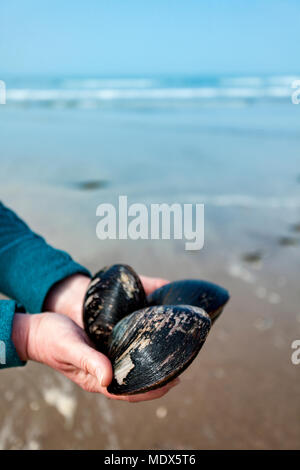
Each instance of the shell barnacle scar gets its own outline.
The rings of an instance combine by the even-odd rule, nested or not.
[[[139,277],[129,265],[117,264],[110,267],[105,267],[93,276],[87,290],[83,307],[83,318],[85,331],[94,344],[96,349],[106,354],[113,364],[114,377],[108,388],[109,392],[115,394],[135,394],[161,387],[182,373],[195,358],[203,345],[213,323],[222,311],[229,298],[228,292],[221,287],[209,282],[200,280],[185,280],[172,282],[154,291],[147,297]]]

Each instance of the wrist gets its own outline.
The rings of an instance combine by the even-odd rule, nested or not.
[[[12,340],[17,352],[19,357],[22,361],[26,361],[29,359],[28,348],[29,331],[31,326],[31,314],[24,314],[16,313],[14,316],[12,332]]]
[[[45,339],[42,335],[42,342],[41,339],[41,329],[42,321],[46,319],[48,315],[47,313],[37,314],[20,314],[16,313],[14,317],[12,333],[12,339],[18,355],[21,360],[25,361],[32,360],[40,363],[42,360],[41,352],[45,343]]]
[[[87,288],[90,282],[90,278],[82,274],[75,274],[64,279],[53,286],[50,290],[45,300],[43,308],[44,310],[63,314],[70,318],[81,327],[83,326],[82,319],[82,311],[83,303]]]

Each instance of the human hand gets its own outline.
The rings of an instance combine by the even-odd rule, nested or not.
[[[83,324],[82,311],[84,298],[91,278],[81,274],[75,274],[54,285],[46,297],[44,304],[44,310],[63,314],[69,317],[78,325],[83,329]],[[148,295],[153,291],[169,282],[165,279],[145,276],[140,276],[140,278],[146,293]]]
[[[33,314],[15,314],[12,334],[12,338],[18,354],[22,360],[33,360],[47,365],[63,374],[86,391],[100,393],[112,399],[134,402],[157,399],[161,397],[179,382],[174,381],[159,389],[141,394],[128,396],[110,394],[106,388],[112,380],[113,373],[111,363],[107,357],[94,349],[84,331],[70,319],[64,315],[53,313]]]
[[[76,274],[65,279],[54,286],[48,294],[44,304],[45,309],[62,314],[68,317],[80,327],[77,333],[77,339],[79,334],[80,340],[85,342],[91,350],[92,345],[83,330],[82,308],[85,295],[90,282],[90,278],[81,274]],[[104,377],[109,377],[108,382],[104,381],[102,388],[97,381],[95,382],[95,374],[89,373],[88,387],[92,387],[92,391],[97,391],[110,398],[135,402],[140,401],[151,400],[162,397],[165,394],[174,386],[179,383],[179,379],[174,380],[165,386],[158,389],[141,394],[128,396],[123,395],[119,396],[113,395],[108,393],[105,387],[108,386],[112,379],[112,367],[110,362],[107,357],[93,349],[94,353],[104,358],[101,364],[102,370]],[[170,281],[164,279],[144,276],[140,276],[141,281],[147,295]],[[94,358],[97,357],[93,353]],[[75,381],[70,376],[71,380]]]

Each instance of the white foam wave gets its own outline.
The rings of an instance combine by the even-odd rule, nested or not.
[[[291,96],[291,89],[284,87],[269,87],[265,89],[257,88],[225,88],[202,87],[198,88],[157,88],[139,89],[135,88],[129,89],[115,89],[111,88],[103,89],[7,89],[7,103],[12,102],[41,102],[45,101],[49,102],[60,101],[66,102],[71,101],[79,102],[84,100],[97,101],[122,100],[185,100],[200,99],[204,100],[211,99],[244,99],[251,98],[255,99],[264,98],[285,98]]]
[[[100,79],[67,79],[62,81],[62,88],[79,89],[86,89],[109,88],[122,88],[138,88],[136,89],[145,88],[150,88],[155,85],[156,81],[151,79],[118,79],[114,78]]]
[[[300,79],[300,76],[292,75],[275,75],[273,76],[255,76],[233,77],[224,77],[220,79],[221,84],[230,87],[256,87],[256,88],[260,87],[277,86],[281,87],[281,86],[290,88],[294,80]]]
[[[240,86],[253,87],[258,87],[264,85],[264,79],[261,77],[233,77],[229,78],[227,77],[221,79],[221,83],[224,85],[229,86],[235,86],[242,87]]]

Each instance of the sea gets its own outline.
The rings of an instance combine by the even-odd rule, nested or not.
[[[29,192],[43,188],[43,195],[55,188],[53,203],[57,204],[56,195],[65,189],[66,195],[76,189],[90,188],[87,200],[90,205],[102,202],[116,202],[119,195],[127,195],[130,201],[150,204],[159,202],[204,203],[207,208],[206,217],[208,234],[213,239],[214,233],[210,229],[214,222],[221,222],[224,237],[232,237],[232,231],[240,233],[239,241],[243,239],[242,233],[277,231],[278,237],[287,236],[291,224],[296,224],[300,218],[300,106],[293,104],[292,98],[299,75],[230,76],[214,75],[210,76],[98,77],[3,77],[6,87],[6,104],[0,106],[1,164],[1,183],[2,190],[13,181]]]

